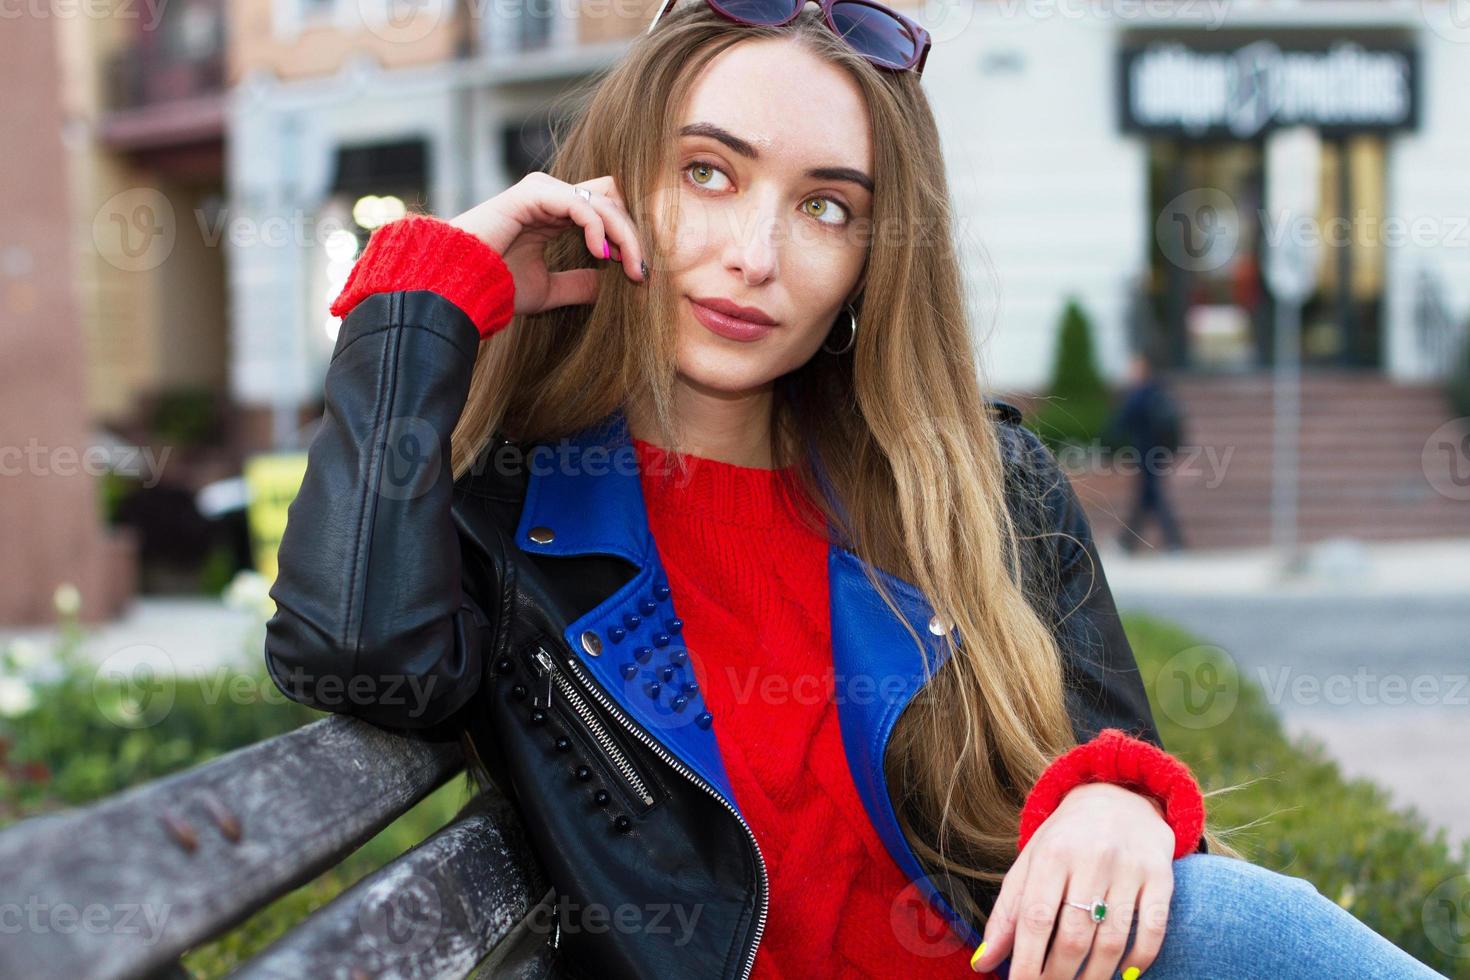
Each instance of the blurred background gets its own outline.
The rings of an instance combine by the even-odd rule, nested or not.
[[[1211,783],[1260,780],[1214,808],[1228,822],[1262,821],[1237,842],[1252,858],[1302,875],[1446,975],[1470,976],[1470,246],[1470,3],[1465,0],[952,0],[904,6],[935,35],[923,82],[942,129],[960,248],[989,388],[1022,407],[1074,477],[1167,739]],[[656,4],[454,0],[16,0],[0,29],[0,214],[0,649],[0,822],[79,804],[295,726],[305,718],[263,683],[256,698],[230,704],[206,691],[146,725],[107,714],[160,678],[257,677],[277,540],[322,403],[322,382],[339,323],[326,310],[374,228],[412,209],[452,217],[544,165],[560,95],[610,64],[647,25]],[[238,954],[226,943],[191,964],[209,974]]]

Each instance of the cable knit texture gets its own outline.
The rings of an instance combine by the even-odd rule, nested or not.
[[[514,281],[499,252],[472,233],[430,215],[410,213],[376,229],[329,311],[335,316],[344,318],[357,303],[372,293],[412,289],[431,290],[452,301],[472,319],[483,340],[509,323],[514,311]]]
[[[925,905],[880,840],[853,783],[839,729],[831,653],[827,540],[799,521],[801,504],[782,492],[782,471],[743,466],[686,454],[687,472],[678,470],[674,454],[635,438],[650,526],[663,561],[703,699],[715,718],[714,728],[737,803],[759,842],[769,874],[769,914],[752,973],[755,980],[807,980],[814,977],[977,977],[968,965],[971,948],[946,928],[943,918]]]
[[[1018,850],[1024,848],[1041,824],[1052,814],[1070,790],[1086,782],[1108,782],[1122,785],[1158,800],[1164,806],[1165,818],[1175,832],[1175,860],[1196,850],[1203,834],[1205,811],[1201,789],[1185,763],[1153,743],[1129,736],[1118,728],[1106,728],[1090,741],[1074,747],[1051,762],[1028,794],[1020,818]]]

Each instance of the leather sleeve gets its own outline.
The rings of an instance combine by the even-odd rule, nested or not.
[[[1012,491],[1020,491],[1022,525],[1036,536],[1031,564],[1041,577],[1032,586],[1045,597],[1044,608],[1058,640],[1069,711],[1078,745],[1094,741],[1105,729],[1116,729],[1125,735],[1165,749],[1151,710],[1138,665],[1120,619],[1087,518],[1074,487],[1052,451],[1034,432],[1017,422],[1000,426]],[[1203,837],[1199,838],[1198,851],[1207,851]]]
[[[309,448],[304,482],[291,505],[279,553],[279,573],[270,591],[278,609],[266,626],[265,656],[271,678],[292,701],[394,727],[428,728],[447,720],[476,694],[494,623],[479,598],[494,595],[493,586],[467,574],[451,509],[453,489],[449,436],[466,403],[480,334],[470,316],[447,297],[425,289],[370,294],[357,303],[342,323],[325,380],[325,414]]]

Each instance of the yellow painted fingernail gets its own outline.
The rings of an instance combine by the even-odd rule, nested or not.
[[[1122,972],[1123,980],[1137,980],[1140,974],[1139,968],[1135,966],[1130,966]]]
[[[982,942],[976,949],[972,955],[970,964],[972,971],[978,972],[977,964],[984,952],[986,946],[986,942]]]

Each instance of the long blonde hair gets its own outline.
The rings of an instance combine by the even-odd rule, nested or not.
[[[741,40],[788,37],[850,73],[866,98],[873,132],[875,182],[873,226],[855,347],[840,357],[820,353],[775,386],[771,424],[773,462],[794,468],[793,490],[814,502],[862,559],[916,584],[951,623],[948,660],[900,718],[885,764],[906,837],[954,903],[977,917],[977,902],[955,879],[995,887],[1016,857],[1015,842],[1023,794],[1055,756],[1076,743],[1066,706],[1058,641],[1043,619],[1047,569],[1023,567],[1021,542],[1036,539],[1008,508],[998,436],[985,405],[967,318],[938,132],[916,75],[879,71],[854,53],[809,10],[783,28],[742,27],[714,15],[705,4],[688,4],[636,41],[609,71],[576,91],[568,129],[558,134],[549,173],[570,183],[613,174],[637,229],[656,229],[655,196],[667,181],[678,122],[672,110],[684,103],[701,68]],[[617,266],[604,269],[596,302],[522,316],[481,345],[467,405],[451,439],[454,474],[464,474],[495,430],[525,441],[568,436],[638,398],[663,445],[679,446],[672,403],[676,375],[674,293],[654,262],[647,286],[631,282]],[[547,266],[555,271],[595,265],[576,228],[547,247]],[[676,217],[671,206],[657,235],[642,234],[645,251],[672,240]],[[819,490],[817,468],[824,472],[840,509]],[[880,579],[867,574],[897,614]]]

